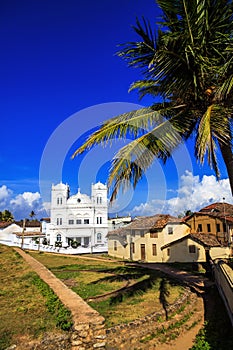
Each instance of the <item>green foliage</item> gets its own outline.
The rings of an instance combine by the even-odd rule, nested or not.
[[[195,345],[190,349],[192,350],[210,350],[211,348],[209,344],[206,340],[205,330],[203,330],[205,329],[201,330],[197,336],[195,341]]]
[[[138,91],[140,98],[149,95],[158,100],[152,106],[120,115],[108,120],[83,143],[72,156],[80,154],[97,144],[111,144],[113,139],[132,136],[133,140],[119,150],[112,160],[112,166],[109,174],[108,185],[112,193],[111,200],[115,199],[120,188],[125,189],[131,185],[135,187],[144,174],[152,164],[155,158],[160,158],[164,163],[178,146],[190,137],[195,136],[195,156],[202,165],[206,159],[219,179],[220,175],[217,159],[217,148],[220,148],[228,173],[233,192],[233,175],[232,166],[233,156],[231,146],[232,132],[233,78],[233,6],[232,1],[214,0],[194,0],[190,1],[178,0],[156,0],[161,10],[161,19],[154,29],[143,17],[142,21],[136,20],[136,24],[133,28],[138,36],[138,40],[134,42],[129,42],[121,46],[118,55],[124,59],[129,67],[137,68],[142,73],[142,79],[134,81],[130,88]]]
[[[0,212],[0,221],[7,222],[12,222],[14,219],[13,215],[9,210],[5,210],[2,212]]]
[[[72,326],[72,323],[71,314],[69,310],[65,308],[58,298],[54,293],[50,287],[37,276],[34,276],[32,281],[35,286],[39,289],[43,296],[47,298],[46,305],[47,307],[49,312],[55,315],[56,319],[56,326],[62,329],[63,330],[70,330]]]

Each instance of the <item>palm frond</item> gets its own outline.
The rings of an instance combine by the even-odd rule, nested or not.
[[[169,121],[165,121],[146,134],[134,140],[119,150],[113,160],[108,179],[108,187],[112,188],[112,193],[111,200],[114,200],[121,187],[125,190],[131,185],[135,187],[142,176],[152,164],[155,158],[160,158],[165,162],[168,157],[170,157],[171,153],[181,142],[181,137],[173,125]]]
[[[164,115],[173,115],[179,108],[182,109],[183,105],[174,107],[168,103],[166,105],[158,104],[162,109],[156,109],[153,105],[152,107],[144,108],[130,112],[124,113],[105,122],[97,131],[90,135],[86,141],[73,153],[72,158],[80,154],[89,149],[96,144],[100,144],[104,145],[111,144],[114,139],[119,138],[123,138],[127,135],[132,135],[134,138],[146,133],[151,129],[156,126],[161,124],[164,120]]]
[[[231,138],[231,130],[229,122],[229,119],[226,115],[225,119],[220,113],[223,112],[222,108],[214,104],[209,106],[200,121],[196,141],[196,155],[202,165],[204,163],[205,155],[207,154],[208,163],[214,170],[218,179],[220,176],[220,174],[217,162],[216,152],[217,146],[216,141],[224,143],[230,142]]]

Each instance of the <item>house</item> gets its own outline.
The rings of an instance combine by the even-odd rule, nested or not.
[[[119,216],[117,215],[113,218],[109,218],[108,221],[108,230],[111,231],[126,225],[130,223],[132,220],[132,219],[130,215],[126,216]]]
[[[201,209],[200,211],[192,214],[184,219],[186,223],[191,227],[191,233],[197,233],[197,232],[205,234],[211,234],[215,235],[218,241],[222,244],[228,243],[230,245],[232,244],[233,228],[233,205],[226,203],[215,203]]]
[[[136,261],[159,262],[163,262],[163,252],[161,251],[161,247],[168,243],[187,235],[190,233],[190,229],[188,225],[180,219],[169,215],[159,214],[149,217],[137,217],[129,224],[112,231],[108,232],[108,253],[112,256],[124,259],[128,259]]]
[[[26,249],[38,249],[38,243],[42,243],[44,238],[45,238],[45,234],[42,234],[40,230],[40,223],[36,222],[26,221],[24,224],[22,220],[21,222],[0,222],[0,243],[11,246],[19,246]]]
[[[92,248],[99,246],[105,247],[107,252],[107,243],[106,238],[108,230],[108,213],[107,190],[107,186],[99,182],[91,185],[91,196],[81,193],[79,188],[77,193],[71,196],[69,186],[62,183],[52,186],[51,197],[51,212],[50,223],[46,223],[46,238],[49,245],[60,247],[71,247],[75,248],[79,247]]]
[[[163,262],[207,262],[210,258],[213,260],[219,258],[229,258],[230,254],[230,249],[227,244],[223,245],[220,243],[214,234],[192,233],[173,241],[161,247],[162,252],[163,256]]]

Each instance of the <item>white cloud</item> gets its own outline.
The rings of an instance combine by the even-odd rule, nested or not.
[[[42,201],[41,196],[39,192],[25,192],[21,194],[14,195],[13,191],[8,188],[8,187],[4,185],[0,187],[0,211],[7,209],[12,212],[15,219],[18,220],[25,218],[29,218],[29,214],[33,211],[36,213],[36,217],[39,219],[44,216],[48,215],[46,211],[49,207],[49,203],[44,204]]]
[[[153,215],[157,213],[168,213],[176,216],[180,214],[184,214],[187,210],[196,211],[200,210],[203,207],[215,202],[222,202],[224,197],[226,202],[233,204],[233,199],[231,193],[229,182],[229,179],[223,179],[218,181],[214,175],[208,176],[205,175],[201,180],[199,176],[194,176],[191,172],[187,171],[181,177],[180,182],[180,186],[176,194],[178,195],[164,201],[154,199],[146,203],[142,203],[138,206],[135,206],[131,212],[131,215]]]
[[[7,188],[8,187],[4,185],[0,187],[0,207],[5,206],[9,199],[12,193],[12,191],[11,190]]]

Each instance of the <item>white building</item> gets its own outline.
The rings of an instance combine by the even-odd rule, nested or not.
[[[62,183],[52,186],[51,197],[51,221],[46,230],[46,235],[49,245],[60,247],[65,247],[72,246],[73,248],[80,247],[90,248],[91,250],[97,247],[106,246],[106,251],[107,249],[108,217],[107,186],[99,182],[91,185],[91,196],[81,193],[79,189],[77,194],[70,196],[70,191],[69,186]]]

